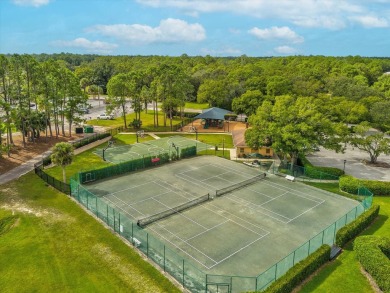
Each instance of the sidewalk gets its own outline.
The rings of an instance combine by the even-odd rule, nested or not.
[[[35,164],[43,160],[43,159],[51,154],[51,150],[49,150],[36,157],[35,158],[28,161],[4,174],[0,175],[0,185],[1,185],[18,178],[33,170],[34,168],[34,164]],[[74,154],[76,155],[81,153],[94,147],[106,142],[111,139],[111,136],[102,139],[94,142],[74,150]]]
[[[49,150],[36,157],[35,158],[28,161],[4,174],[0,175],[0,185],[4,184],[10,181],[18,178],[33,170],[34,168],[34,164],[40,162],[45,157],[50,155],[51,151]]]

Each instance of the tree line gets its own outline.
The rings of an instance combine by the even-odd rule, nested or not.
[[[304,56],[259,58],[246,56],[234,57],[188,56],[184,54],[178,57],[156,56],[106,56],[67,54],[63,53],[52,55],[0,55],[1,65],[0,74],[1,82],[0,89],[1,132],[7,134],[7,145],[12,142],[12,125],[30,139],[39,135],[38,130],[49,131],[48,135],[64,134],[65,121],[69,121],[69,132],[72,123],[78,119],[80,105],[85,104],[87,94],[107,94],[107,110],[120,109],[125,128],[130,124],[136,127],[142,124],[141,112],[147,110],[147,103],[154,102],[155,127],[172,119],[173,113],[182,112],[185,102],[194,101],[228,109],[251,117],[252,130],[247,132],[247,141],[254,148],[271,142],[277,150],[287,152],[293,159],[299,153],[310,149],[313,144],[318,144],[337,149],[341,149],[340,137],[345,137],[345,125],[365,123],[385,131],[390,130],[390,73],[390,58]],[[126,101],[131,101],[137,118],[131,122],[126,120]],[[163,121],[159,121],[159,108],[164,112]],[[289,145],[280,145],[290,137]],[[33,111],[32,102],[39,111]],[[292,146],[298,147],[292,151]],[[298,137],[305,138],[298,141]]]

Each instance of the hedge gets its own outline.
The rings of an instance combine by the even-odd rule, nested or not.
[[[364,268],[375,280],[380,289],[384,292],[390,292],[390,262],[389,258],[390,250],[390,238],[369,235],[367,236],[362,236],[355,239],[354,244],[354,249],[356,252],[357,257],[359,261]]]
[[[73,147],[76,149],[91,143],[109,136],[112,135],[108,132],[103,132],[105,133],[101,133],[86,137],[77,141],[72,143]],[[48,157],[43,158],[43,165],[46,166],[51,164],[51,156],[46,156]]]
[[[358,188],[362,186],[363,186],[370,190],[373,194],[378,195],[390,195],[390,182],[386,181],[382,181],[370,180],[360,179],[350,176],[345,175],[345,176],[340,177],[340,182],[339,180],[340,188],[341,190],[352,194],[357,194],[358,192]]]
[[[305,169],[305,174],[307,177],[319,179],[327,179],[332,180],[336,179],[344,174],[343,170],[337,168],[327,167],[314,166],[308,161],[306,157],[302,156],[300,156],[298,160],[299,165],[304,167]]]
[[[380,205],[374,205],[363,213],[356,219],[350,223],[339,229],[336,235],[336,242],[337,246],[342,247],[349,241],[355,237],[371,224],[373,220],[377,217],[380,209]]]
[[[295,265],[286,272],[286,274],[281,277],[268,287],[264,292],[269,293],[277,293],[290,292],[297,286],[324,264],[329,261],[331,249],[329,245],[323,245],[313,253],[306,258]]]

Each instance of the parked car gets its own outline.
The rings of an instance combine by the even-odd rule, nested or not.
[[[89,112],[90,112],[88,108],[83,108],[85,107],[81,108],[80,107],[80,111],[85,114],[89,114]]]
[[[110,120],[114,119],[114,116],[112,114],[108,114],[104,113],[99,115],[98,114],[97,119],[102,120]]]

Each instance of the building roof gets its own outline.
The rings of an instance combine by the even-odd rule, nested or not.
[[[224,120],[224,116],[227,114],[232,113],[232,112],[227,110],[216,107],[212,107],[203,111],[204,112],[200,114],[193,118],[198,119],[209,119]]]

